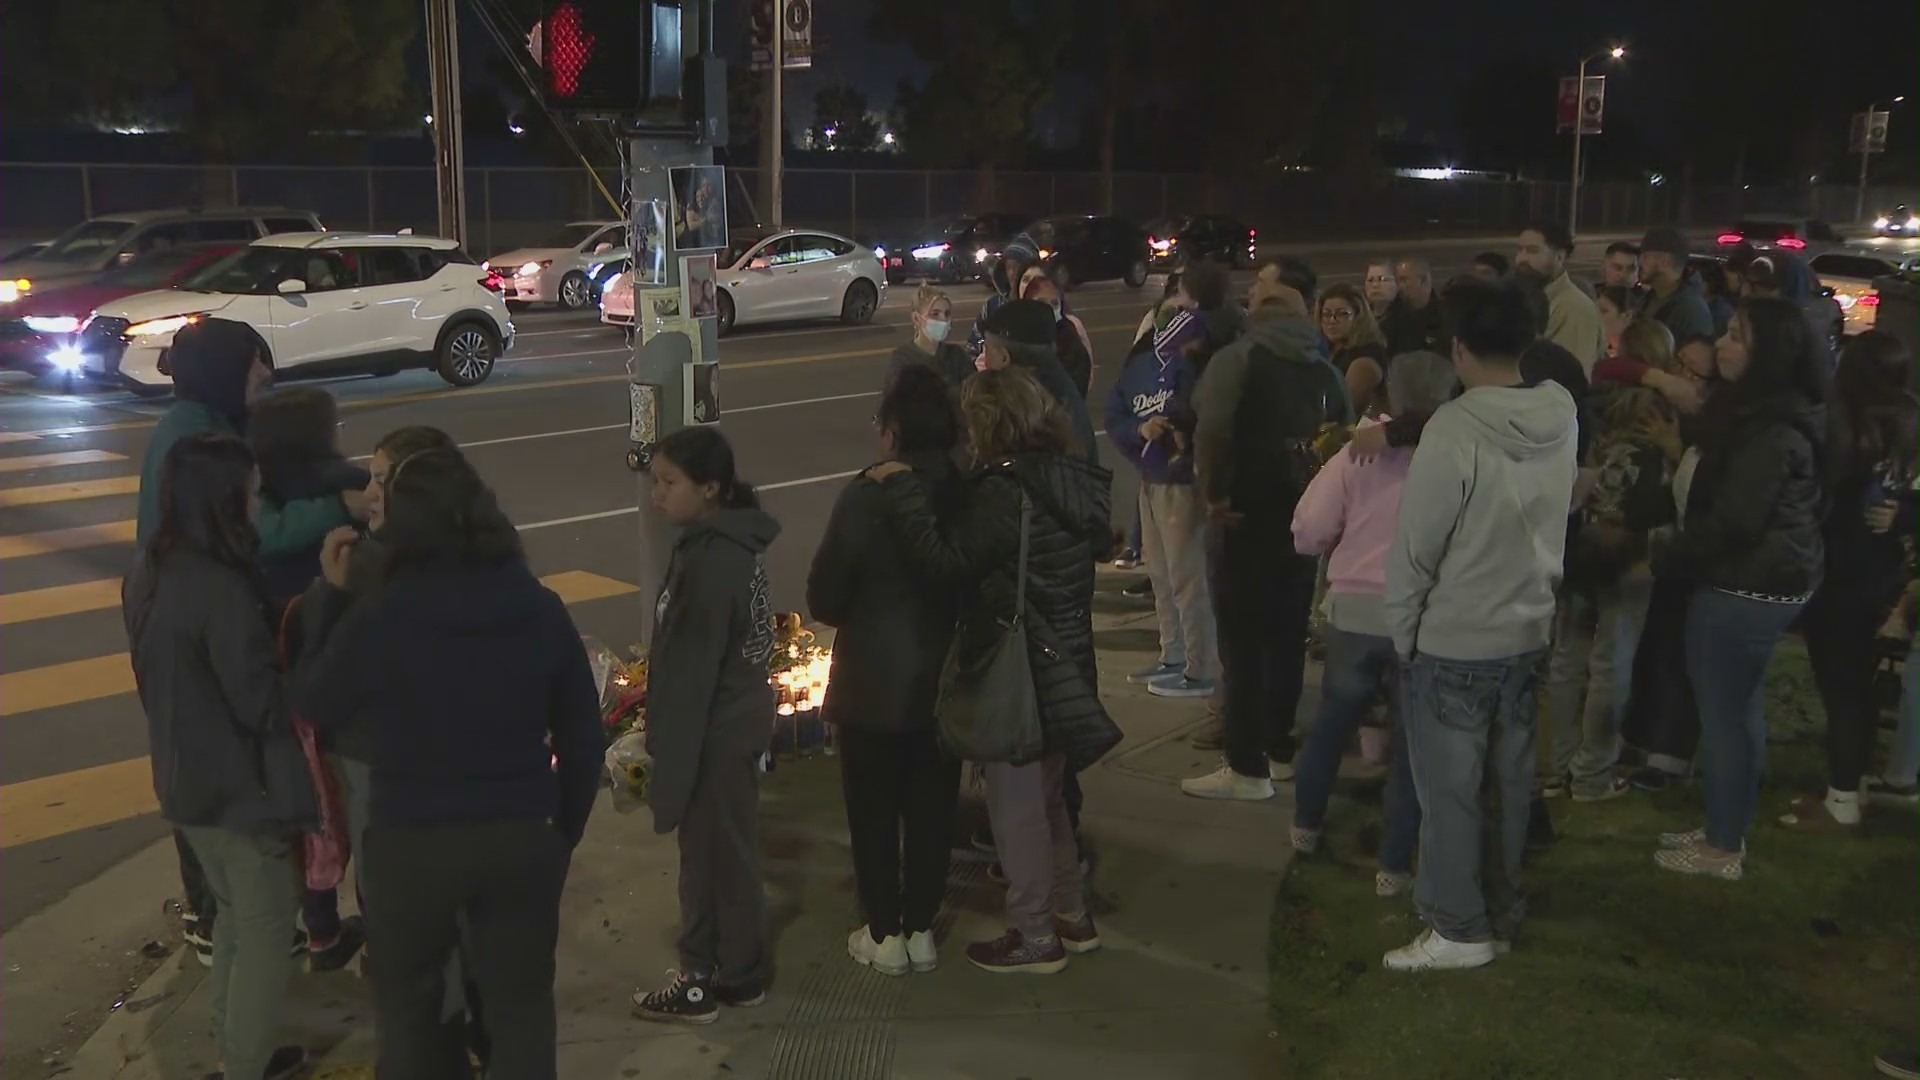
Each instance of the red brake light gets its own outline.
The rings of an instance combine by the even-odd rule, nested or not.
[[[1872,292],[1859,297],[1856,302],[1859,306],[1877,307],[1880,302],[1880,295],[1876,292]]]
[[[488,268],[486,276],[477,282],[491,291],[504,292],[504,280],[499,271]]]
[[[1147,238],[1150,245],[1157,243],[1158,238],[1153,234],[1149,234],[1148,238]]]
[[[1791,236],[1779,238],[1776,242],[1778,246],[1784,248],[1792,250],[1803,250],[1806,246],[1806,242],[1797,237]]]
[[[1717,241],[1720,245],[1732,246],[1743,242],[1744,236],[1739,233],[1724,233],[1718,236]]]
[[[1249,239],[1252,240],[1257,237],[1257,229],[1250,228],[1248,231]]]

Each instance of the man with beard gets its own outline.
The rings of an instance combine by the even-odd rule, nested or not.
[[[1538,221],[1520,231],[1515,259],[1515,273],[1533,280],[1542,287],[1550,307],[1545,337],[1568,351],[1580,364],[1584,374],[1590,377],[1594,366],[1605,353],[1605,333],[1596,302],[1575,285],[1565,267],[1574,247],[1570,233],[1557,222]]]

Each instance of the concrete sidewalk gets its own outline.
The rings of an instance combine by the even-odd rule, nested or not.
[[[1096,618],[1105,699],[1128,738],[1112,756],[1085,774],[1085,829],[1100,861],[1092,885],[1105,948],[1053,977],[998,977],[970,967],[960,949],[1005,927],[1001,889],[986,880],[986,859],[956,853],[943,921],[940,971],[893,980],[857,966],[845,956],[845,939],[858,921],[836,761],[824,756],[781,763],[763,786],[764,843],[778,966],[771,999],[757,1011],[731,1011],[707,1029],[664,1028],[631,1018],[628,996],[638,987],[655,988],[674,962],[676,854],[672,837],[655,836],[645,812],[621,816],[602,805],[575,857],[564,901],[558,971],[561,1076],[573,1080],[651,1077],[793,1080],[1052,1080],[1272,1076],[1281,1049],[1266,1004],[1268,921],[1288,849],[1284,831],[1290,797],[1258,805],[1204,802],[1181,796],[1176,781],[1215,765],[1215,755],[1191,750],[1183,739],[1203,718],[1199,703],[1157,700],[1123,681],[1156,647],[1151,610],[1117,595],[1129,575],[1102,573]],[[141,985],[72,1059],[67,1077],[196,1080],[214,1067],[203,970],[182,950]],[[319,1077],[370,1077],[374,1049],[368,988],[352,973],[297,977],[287,1033],[322,1054]]]

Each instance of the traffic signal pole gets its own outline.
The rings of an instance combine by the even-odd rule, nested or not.
[[[783,203],[784,109],[783,102],[784,36],[784,4],[775,0],[770,45],[771,56],[766,127],[768,141],[767,166],[769,170],[769,223],[775,231],[783,228]]]
[[[438,211],[438,235],[466,244],[466,221],[465,182],[457,26],[457,0],[425,0],[431,105],[430,122],[435,149],[436,192]]]

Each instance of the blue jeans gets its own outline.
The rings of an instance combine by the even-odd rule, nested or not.
[[[1295,826],[1320,830],[1343,755],[1366,711],[1384,685],[1394,686],[1396,661],[1391,638],[1350,632],[1329,626],[1326,631],[1326,653],[1318,716],[1296,762]],[[1381,869],[1396,874],[1410,874],[1421,821],[1406,745],[1406,722],[1397,705],[1398,694],[1389,688],[1389,701],[1392,714],[1392,744],[1390,767],[1383,803],[1384,828],[1378,856]]]
[[[1914,785],[1920,777],[1920,635],[1916,637],[1903,669],[1903,691],[1897,728],[1893,739],[1887,764],[1881,775],[1888,783],[1905,787]]]
[[[1707,844],[1723,852],[1738,852],[1753,821],[1766,760],[1767,731],[1763,708],[1766,672],[1778,642],[1804,605],[1760,600],[1703,587],[1695,591],[1688,608],[1685,631],[1685,647],[1688,675],[1698,704],[1701,721]]]
[[[1416,909],[1434,931],[1450,941],[1474,943],[1512,936],[1525,912],[1521,873],[1534,780],[1538,695],[1547,649],[1508,658],[1483,661],[1453,661],[1420,654],[1402,666],[1402,695],[1414,783],[1423,815],[1414,898]]]

